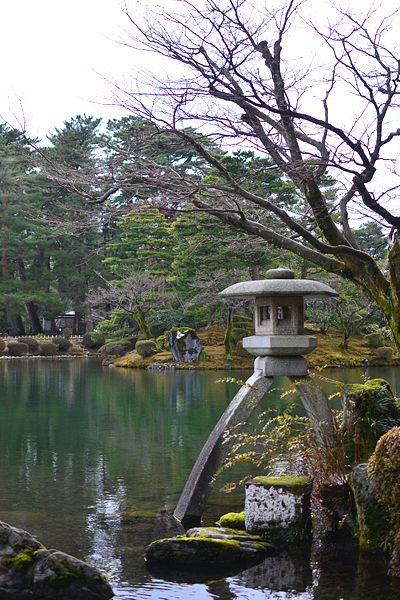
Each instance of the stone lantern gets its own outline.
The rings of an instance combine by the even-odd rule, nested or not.
[[[191,472],[174,512],[174,517],[186,527],[198,526],[201,522],[201,515],[210,493],[215,475],[222,465],[235,439],[227,434],[233,429],[238,432],[255,408],[274,383],[274,376],[287,376],[294,382],[320,441],[335,440],[336,433],[327,399],[322,397],[323,392],[318,389],[310,391],[308,384],[307,361],[302,355],[307,354],[317,347],[317,337],[304,335],[304,298],[336,297],[338,293],[327,285],[311,280],[295,279],[293,271],[285,269],[274,269],[268,271],[264,280],[240,282],[225,289],[220,295],[227,297],[255,300],[255,335],[243,338],[243,346],[255,357],[254,372],[234,397],[210,434]]]
[[[243,347],[251,354],[257,357],[255,363],[255,370],[262,370],[264,376],[278,376],[282,375],[301,376],[307,373],[307,361],[301,357],[317,348],[317,337],[304,335],[304,298],[338,297],[337,292],[327,285],[313,280],[295,279],[293,271],[286,269],[272,269],[266,272],[266,279],[261,280],[240,282],[227,288],[220,293],[220,296],[255,300],[255,335],[243,338]]]

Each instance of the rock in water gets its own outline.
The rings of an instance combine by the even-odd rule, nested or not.
[[[255,563],[260,562],[268,555],[275,551],[274,547],[257,536],[251,536],[241,531],[228,530],[221,528],[207,528],[198,527],[189,530],[185,536],[155,541],[145,550],[145,560],[149,563],[161,563],[173,565],[197,567],[220,567],[234,564]]]
[[[80,560],[62,552],[52,549],[48,550],[26,531],[11,526],[0,521],[0,597],[9,600],[63,600],[108,600],[114,595],[105,575],[101,574],[97,569]]]

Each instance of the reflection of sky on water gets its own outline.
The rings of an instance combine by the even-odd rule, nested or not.
[[[107,479],[107,475],[104,457],[100,456],[97,466],[86,470],[86,480],[92,489],[96,487],[95,496],[95,504],[88,507],[87,522],[87,531],[91,537],[91,551],[87,558],[88,562],[107,574],[111,584],[115,584],[120,578],[122,567],[121,559],[116,556],[118,545],[117,534],[121,524],[126,494],[126,489],[122,480],[118,480],[113,492],[104,490]]]

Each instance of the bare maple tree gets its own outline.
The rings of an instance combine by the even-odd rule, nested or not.
[[[134,193],[152,186],[146,200],[156,205],[192,208],[213,215],[230,225],[295,254],[308,262],[355,282],[384,313],[398,349],[400,345],[400,214],[398,196],[399,129],[397,125],[399,105],[400,56],[390,44],[391,26],[398,14],[380,16],[377,10],[361,16],[338,10],[325,25],[307,22],[307,3],[291,0],[274,9],[271,4],[244,0],[205,0],[202,4],[180,0],[181,15],[160,9],[144,9],[141,16],[125,11],[130,23],[128,46],[147,50],[164,58],[167,71],[163,76],[142,70],[142,79],[129,89],[123,84],[117,85],[117,101],[132,113],[153,123],[157,131],[152,133],[183,140],[209,168],[206,175],[193,169],[180,170],[178,165],[161,165],[137,144],[124,159],[124,169],[111,167],[119,152],[111,150],[98,173],[97,187],[85,188],[84,180],[71,183],[62,172],[59,177],[94,203],[103,203],[123,190]],[[295,185],[302,200],[295,209],[282,206],[279,197],[257,194],[245,179],[233,173],[220,157],[204,144],[204,133],[224,147],[250,147],[260,154],[271,158],[271,169],[278,169],[284,179]],[[386,229],[389,250],[386,263],[381,263],[359,248],[352,229],[352,218],[356,209],[363,218],[373,219]],[[325,186],[328,173],[337,181],[336,203],[326,195]],[[273,218],[270,226],[253,217],[255,206]]]
[[[150,277],[145,273],[130,271],[125,271],[122,277],[113,281],[106,281],[104,289],[91,291],[87,296],[87,303],[91,308],[91,314],[97,320],[102,320],[113,314],[119,319],[120,324],[134,320],[144,335],[146,339],[150,339],[151,335],[146,324],[146,315],[151,309],[163,307],[168,300],[165,294],[165,277]]]

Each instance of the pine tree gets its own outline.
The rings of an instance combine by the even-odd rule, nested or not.
[[[99,211],[88,206],[82,197],[69,191],[61,185],[52,185],[49,190],[48,207],[48,216],[55,222],[59,221],[61,226],[54,237],[52,248],[52,270],[53,282],[59,295],[76,314],[79,334],[85,331],[84,315],[87,292],[103,285],[102,276],[106,270],[102,263],[104,255],[101,249],[104,245],[104,234]],[[53,146],[47,150],[50,160],[56,160],[67,169],[79,172],[93,169],[94,157],[100,139],[97,134],[101,119],[79,115],[69,121],[64,121],[64,128],[58,129],[47,137]]]
[[[32,191],[30,183],[35,178],[35,172],[30,169],[30,152],[29,147],[22,133],[3,124],[0,128],[0,200],[1,222],[0,230],[1,262],[0,287],[1,295],[0,308],[1,330],[13,334],[24,334],[27,323],[31,333],[38,333],[42,331],[40,315],[45,310],[53,310],[61,305],[58,296],[50,291],[49,250],[49,228],[37,218],[43,203],[43,195],[39,192]]]

